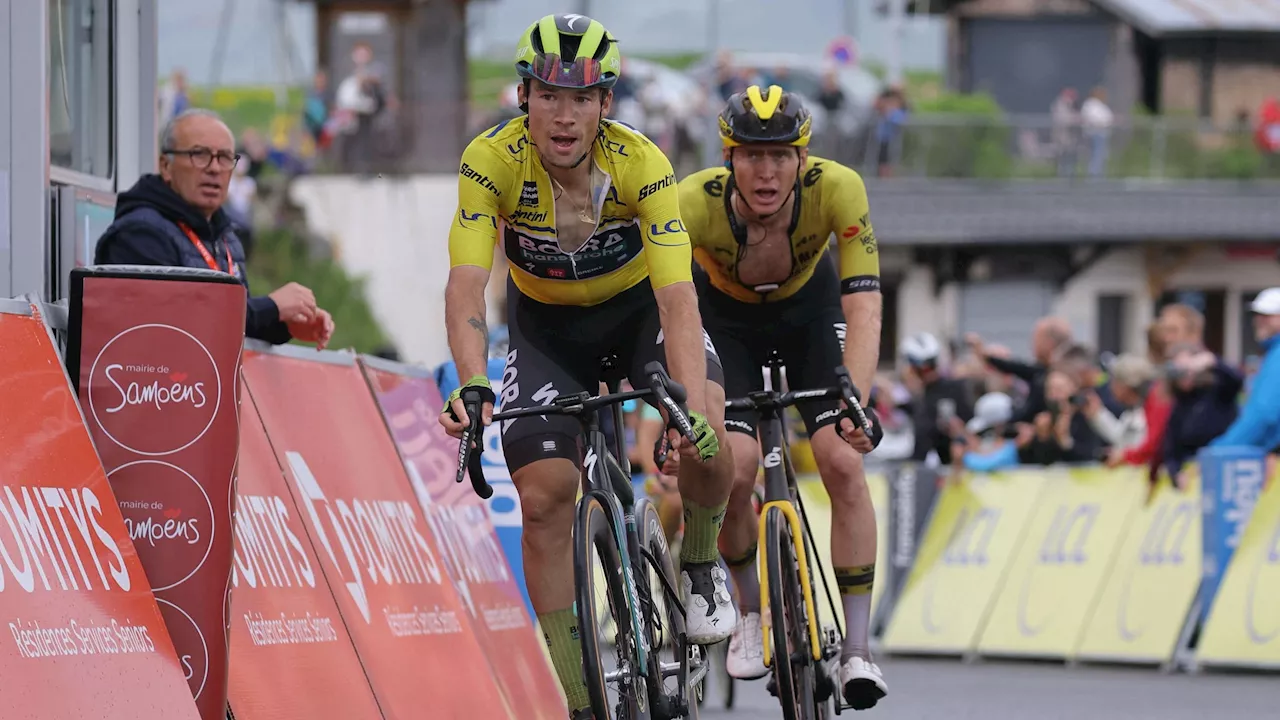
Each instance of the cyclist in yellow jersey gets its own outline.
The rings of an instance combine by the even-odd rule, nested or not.
[[[738,398],[763,388],[762,368],[771,349],[780,351],[791,390],[837,385],[836,366],[846,365],[865,402],[878,359],[881,317],[878,247],[870,222],[866,189],[858,173],[837,163],[809,155],[810,116],[798,97],[772,85],[766,92],[754,86],[730,98],[719,120],[726,166],[697,172],[680,182],[680,206],[692,241],[702,317],[722,360],[727,395]],[[887,694],[887,687],[868,650],[870,602],[876,552],[876,519],[865,479],[861,453],[872,451],[883,433],[870,407],[865,411],[874,424],[871,437],[856,429],[840,401],[802,403],[797,406],[809,432],[816,462],[832,502],[832,557],[847,624],[840,678],[843,695],[855,709],[869,708]],[[764,676],[758,575],[756,571],[757,516],[751,502],[759,461],[754,414],[729,412],[726,422],[735,462],[735,480],[719,544],[737,587],[741,617],[730,641],[726,666],[732,676],[746,680]],[[838,270],[828,248],[834,234],[838,248]]]
[[[556,395],[599,388],[601,356],[615,352],[636,387],[644,386],[642,367],[660,359],[685,389],[697,444],[670,433],[679,451],[685,534],[681,554],[681,578],[689,642],[708,645],[727,638],[737,617],[718,561],[716,542],[732,480],[732,457],[724,440],[724,395],[718,358],[702,327],[691,272],[691,246],[679,213],[677,189],[670,162],[647,138],[628,127],[606,120],[621,63],[615,40],[598,21],[578,14],[547,15],[528,27],[516,51],[520,103],[527,116],[490,129],[470,142],[460,161],[459,207],[449,235],[451,269],[446,290],[446,322],[450,347],[465,388],[478,389],[489,401],[482,410],[488,425],[495,397],[486,377],[485,290],[499,241],[510,265],[507,296],[509,347],[501,394],[504,410],[549,403]],[[571,534],[581,461],[576,421],[566,416],[532,417],[502,422],[502,447],[521,501],[526,584],[574,718],[590,718],[575,616]],[[448,400],[439,421],[457,438],[468,421],[458,389]]]

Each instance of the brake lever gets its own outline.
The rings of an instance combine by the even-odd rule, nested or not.
[[[846,404],[854,413],[857,417],[858,421],[865,433],[872,434],[872,426],[858,398],[860,394],[856,386],[852,381],[847,369],[842,366],[837,366],[836,372],[842,396]]]
[[[683,387],[671,379],[660,363],[655,361],[647,364],[645,368],[649,386],[660,405],[667,410],[668,420],[666,429],[675,428],[692,443],[698,443],[687,411],[682,406],[683,399],[688,396]]]
[[[469,424],[463,432],[459,449],[456,483],[461,483],[465,475],[469,473],[473,489],[480,498],[487,499],[492,496],[493,490],[484,478],[481,454],[474,451],[473,445],[478,445],[475,438],[482,437],[483,420],[482,416],[483,400],[477,391],[464,391],[462,395],[464,409],[468,416]]]

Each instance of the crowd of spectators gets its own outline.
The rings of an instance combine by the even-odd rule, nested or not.
[[[1074,338],[1068,322],[1051,316],[1038,321],[1032,332],[1032,357],[1026,360],[1012,359],[1007,348],[988,344],[979,335],[969,334],[949,367],[943,368],[943,345],[932,334],[920,333],[905,339],[900,350],[903,370],[897,380],[882,379],[877,386],[877,404],[890,432],[910,433],[913,447],[900,458],[951,468],[951,472],[996,470],[1019,465],[1089,464],[1144,467],[1153,484],[1162,469],[1181,488],[1186,482],[1185,467],[1207,446],[1252,446],[1271,453],[1280,452],[1280,287],[1261,292],[1251,305],[1255,337],[1265,353],[1246,392],[1246,371],[1213,354],[1204,344],[1204,316],[1186,304],[1166,304],[1148,330],[1146,353],[1126,353],[1102,363],[1095,352]]]

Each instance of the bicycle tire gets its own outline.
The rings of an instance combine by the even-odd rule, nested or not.
[[[636,659],[634,629],[631,622],[619,553],[608,512],[596,497],[588,495],[578,505],[574,529],[574,571],[584,678],[596,720],[635,720],[646,717],[636,699],[636,681],[639,677]],[[605,680],[604,653],[610,648],[602,647],[600,639],[601,623],[595,610],[602,599],[608,602],[617,633],[613,648],[616,654],[625,657],[631,668],[631,693],[618,692],[626,703],[611,709]],[[593,549],[604,567],[606,597],[599,596],[594,574]]]
[[[784,720],[814,720],[818,717],[815,705],[815,672],[809,646],[806,610],[802,599],[793,541],[786,516],[778,508],[770,508],[766,515],[766,571],[768,575],[771,627],[772,659],[776,692],[783,711]]]
[[[674,589],[679,587],[678,581],[660,518],[654,505],[646,498],[640,498],[635,507],[638,543],[659,563],[656,567],[645,557],[646,573],[644,577],[648,582],[650,595],[655,605],[644,618],[652,651],[649,678],[650,698],[656,716],[658,708],[685,706],[688,720],[696,720],[699,716],[698,688],[690,686],[688,679],[692,670],[689,656],[690,648],[684,637],[685,619],[678,606],[665,596],[662,582],[655,583],[648,572],[660,573],[668,586]],[[674,696],[667,690],[659,665],[665,653],[670,653],[672,662],[678,657],[681,663]],[[659,608],[665,611],[657,618]]]

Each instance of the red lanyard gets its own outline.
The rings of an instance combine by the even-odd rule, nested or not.
[[[222,271],[217,262],[209,251],[191,228],[183,223],[178,223],[180,228],[199,252],[210,269],[217,271]],[[229,249],[224,243],[224,249],[226,253],[227,265],[227,272],[234,275],[234,266]]]

